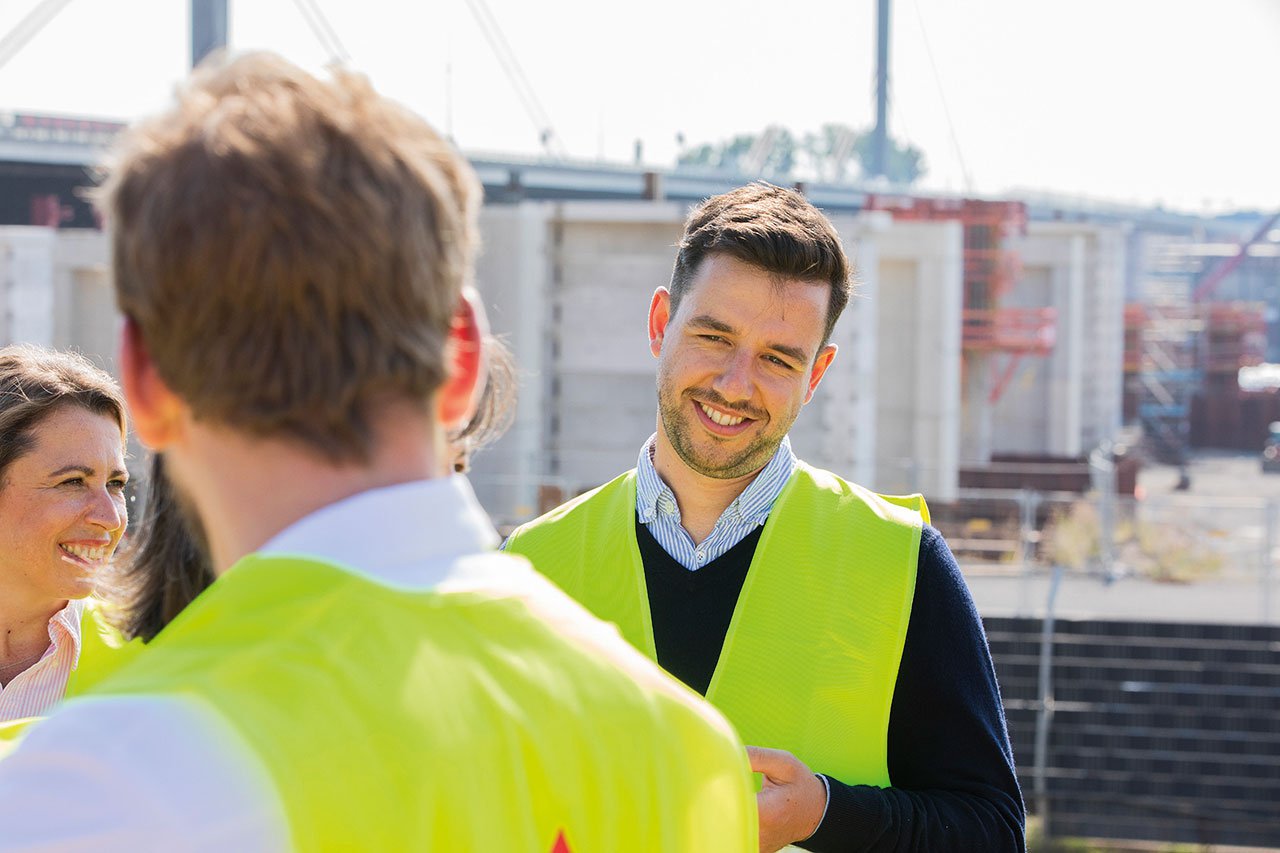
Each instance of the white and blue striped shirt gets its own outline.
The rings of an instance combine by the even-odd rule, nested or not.
[[[765,521],[797,463],[788,438],[784,438],[774,456],[742,493],[725,510],[717,521],[710,535],[697,546],[681,524],[680,511],[673,492],[661,479],[653,464],[656,432],[641,449],[637,464],[637,516],[653,537],[670,556],[687,569],[694,571],[720,557]]]

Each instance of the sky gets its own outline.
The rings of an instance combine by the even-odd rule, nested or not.
[[[892,0],[890,133],[924,150],[928,172],[917,188],[990,197],[1029,191],[1210,214],[1239,208],[1272,211],[1280,204],[1280,0]],[[465,151],[540,156],[539,132],[478,23],[477,8],[489,9],[569,157],[577,160],[631,163],[639,139],[645,165],[669,168],[685,144],[719,141],[777,123],[800,135],[832,122],[868,129],[874,122],[875,0],[647,0],[638,4],[604,0],[316,0],[354,65],[379,88],[451,134]],[[73,0],[0,71],[0,109],[130,119],[162,108],[189,67],[188,0]],[[230,42],[234,50],[269,49],[317,73],[332,57],[293,0],[230,0]],[[0,0],[0,38],[39,3],[35,0]]]

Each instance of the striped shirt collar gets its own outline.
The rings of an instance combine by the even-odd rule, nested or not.
[[[75,669],[78,665],[82,644],[81,630],[83,613],[88,601],[84,599],[69,600],[67,605],[50,619],[49,626],[50,648],[55,651],[64,641],[71,650],[71,668]]]
[[[783,488],[793,473],[797,460],[791,448],[789,437],[784,437],[775,454],[741,494],[726,509],[717,525],[724,521],[742,525],[758,526],[764,523]],[[674,494],[658,474],[653,462],[656,445],[656,432],[648,440],[640,451],[637,463],[637,514],[642,523],[649,524],[661,517],[680,523],[680,513]]]
[[[13,678],[7,685],[0,689],[0,722],[44,715],[62,699],[71,673],[77,667],[82,645],[81,618],[86,605],[84,600],[70,600],[67,605],[49,619],[47,627],[50,644],[39,660]]]

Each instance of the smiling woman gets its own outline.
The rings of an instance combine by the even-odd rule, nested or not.
[[[0,347],[0,722],[42,714],[61,697],[80,654],[83,599],[93,591],[96,575],[111,557],[126,525],[124,443],[126,424],[124,404],[115,381],[80,356],[25,346]]]

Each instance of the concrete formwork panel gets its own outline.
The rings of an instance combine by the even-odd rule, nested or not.
[[[679,205],[658,203],[626,206],[642,208],[630,216],[616,204],[565,205],[554,225],[560,235],[554,252],[552,283],[559,310],[555,327],[560,346],[554,369],[557,379],[550,438],[563,477],[572,493],[596,486],[632,466],[640,445],[655,430],[655,360],[648,349],[647,313],[655,289],[669,282],[674,249],[686,211]]]
[[[1014,242],[1024,270],[1015,288],[1003,301],[1004,306],[1026,308],[1053,307],[1057,313],[1056,341],[1051,354],[1025,356],[993,409],[992,452],[1077,457],[1090,452],[1100,441],[1114,439],[1120,426],[1123,371],[1124,233],[1118,228],[1070,223],[1030,223],[1027,235]]]
[[[107,234],[94,230],[59,230],[57,234],[53,274],[54,310],[54,346],[77,350],[115,375],[120,324],[109,269],[109,248]]]
[[[1084,399],[1082,405],[1082,443],[1087,449],[1117,438],[1123,424],[1125,275],[1127,267],[1125,228],[1098,228],[1089,244],[1093,273],[1092,285],[1087,292],[1084,309],[1086,317],[1085,327],[1088,331],[1083,362]]]
[[[24,342],[79,351],[104,368],[114,373],[119,322],[108,270],[109,249],[106,235],[98,231],[17,226],[0,228],[0,315],[4,316],[3,342]]]
[[[30,226],[8,226],[0,229],[0,320],[3,324],[0,333],[3,343],[25,342],[46,346],[54,346],[54,269],[58,234],[54,229]]]
[[[494,445],[473,457],[471,480],[482,503],[499,523],[534,516],[539,506],[538,487],[546,476],[545,403],[549,378],[545,369],[550,347],[547,330],[551,317],[547,295],[551,233],[548,224],[554,206],[548,203],[529,203],[516,206],[489,206],[482,209],[480,217],[482,248],[477,262],[476,285],[486,309],[492,332],[502,338],[511,350],[516,364],[517,404],[513,426]]]
[[[922,492],[933,500],[954,501],[957,492],[961,429],[960,394],[961,315],[963,292],[963,230],[958,222],[898,222],[874,237],[878,262],[878,284],[875,296],[876,338],[875,368],[877,372],[875,407],[876,460],[873,487],[886,492]]]

